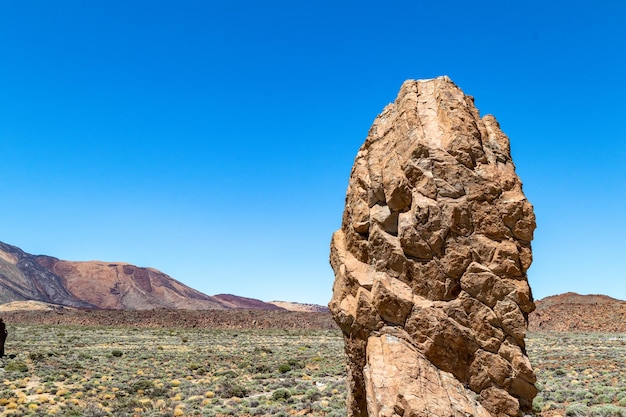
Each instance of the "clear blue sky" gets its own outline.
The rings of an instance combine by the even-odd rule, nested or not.
[[[207,294],[229,293],[269,300],[276,299],[327,304],[334,276],[328,262],[329,237],[340,225],[347,182],[354,157],[376,115],[395,98],[402,81],[447,75],[475,100],[482,114],[493,113],[511,139],[514,160],[528,197],[535,207],[538,226],[533,244],[535,261],[528,274],[536,299],[568,291],[602,293],[626,300],[626,221],[626,1],[427,2],[423,1],[136,1],[0,0],[0,239],[31,253],[52,255],[61,259],[119,261],[154,267]]]

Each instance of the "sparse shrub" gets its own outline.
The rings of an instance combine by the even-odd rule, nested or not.
[[[273,352],[271,349],[264,346],[258,347],[258,346],[254,348],[253,353],[254,354],[266,353],[267,354],[272,354]]]
[[[542,411],[542,410],[544,406],[544,400],[542,397],[538,396],[533,400],[532,407],[532,411],[538,414]]]
[[[566,408],[566,416],[569,417],[584,417],[588,415],[589,410],[587,406],[582,404],[572,404]]]
[[[609,404],[612,402],[610,396],[606,394],[600,394],[595,397],[592,402],[594,403],[592,404]]]
[[[107,416],[107,415],[106,411],[105,411],[96,405],[91,403],[89,403],[81,410],[82,412],[81,416],[88,417],[103,417]]]
[[[544,411],[554,410],[559,408],[559,405],[553,401],[547,401],[544,406],[543,408],[543,412]]]
[[[169,392],[167,388],[161,387],[155,387],[147,392],[147,396],[151,398],[160,398],[165,397],[167,396]]]
[[[221,385],[217,391],[218,395],[222,398],[233,398],[231,397],[244,398],[247,394],[246,388],[236,384],[234,384],[229,381],[224,381]]]
[[[43,360],[45,357],[45,355],[43,353],[39,352],[30,352],[28,355],[29,359],[35,362]]]
[[[252,373],[258,373],[256,374],[263,373],[270,373],[272,372],[272,368],[268,365],[264,364],[254,364],[249,367],[249,371]]]
[[[286,378],[280,380],[276,383],[277,387],[288,388],[290,388],[294,386],[295,384],[295,382],[293,378]]]
[[[231,370],[224,370],[226,371],[221,371],[215,372],[215,376],[218,376],[228,378],[236,378],[238,375],[235,371]]]
[[[272,397],[273,400],[285,400],[291,397],[291,394],[289,390],[281,388],[273,392]]]
[[[608,404],[607,405],[603,405],[592,407],[589,415],[592,417],[622,417],[626,416],[625,410],[620,407],[614,405]]]
[[[9,362],[5,367],[6,372],[27,372],[28,370],[28,366],[23,361],[15,360],[17,361],[13,361]]]
[[[345,412],[337,411],[331,411],[330,413],[326,414],[326,417],[345,417],[346,415],[346,413]]]
[[[297,359],[292,359],[289,359],[287,363],[292,369],[303,369],[305,366],[304,362],[301,361]]]
[[[141,390],[145,392],[146,391],[150,389],[154,388],[154,386],[153,382],[146,379],[140,379],[131,385],[130,388],[131,392],[136,392]]]

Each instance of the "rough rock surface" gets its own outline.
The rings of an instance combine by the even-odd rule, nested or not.
[[[493,116],[480,117],[471,97],[467,96],[445,76],[430,80],[405,81],[395,102],[388,105],[376,119],[356,157],[349,181],[341,229],[333,234],[330,261],[336,275],[330,309],[343,332],[348,363],[348,416],[517,416],[529,410],[536,393],[534,372],[526,355],[524,341],[529,313],[535,308],[525,273],[531,264],[531,242],[535,226],[534,210],[524,195],[510,155],[509,141]]]

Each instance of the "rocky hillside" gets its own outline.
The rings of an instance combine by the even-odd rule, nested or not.
[[[575,331],[598,332],[613,332],[626,333],[626,301],[619,300],[603,295],[581,295],[571,292],[548,297],[536,302],[537,309],[529,317],[529,331],[553,331],[560,332]]]
[[[156,269],[140,267],[126,263],[117,262],[113,263],[96,261],[82,262],[67,261],[44,255],[31,255],[14,246],[0,242],[0,304],[18,301],[37,301],[71,307],[97,309],[144,310],[161,308],[199,310],[243,308],[252,309],[278,309],[274,305],[257,300],[229,295],[216,297],[210,296],[189,287]]]
[[[224,305],[229,308],[240,309],[251,309],[274,310],[283,310],[283,308],[272,303],[267,303],[256,299],[238,296],[230,294],[218,294],[213,297],[218,300]]]
[[[32,300],[75,307],[95,308],[95,305],[76,296],[68,290],[66,281],[60,276],[54,273],[44,266],[40,264],[34,256],[24,252],[19,248],[0,242],[0,303],[6,303],[14,301],[25,301]]]

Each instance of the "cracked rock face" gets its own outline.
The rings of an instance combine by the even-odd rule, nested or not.
[[[528,314],[535,309],[526,273],[532,261],[531,242],[535,226],[534,210],[524,195],[510,155],[509,141],[492,115],[481,118],[471,99],[445,76],[430,80],[405,81],[395,102],[388,105],[376,119],[356,157],[349,181],[341,229],[333,234],[330,260],[336,276],[330,308],[344,335],[348,366],[348,412],[350,416],[518,416],[529,410],[537,391],[534,385],[536,379],[524,348]]]

